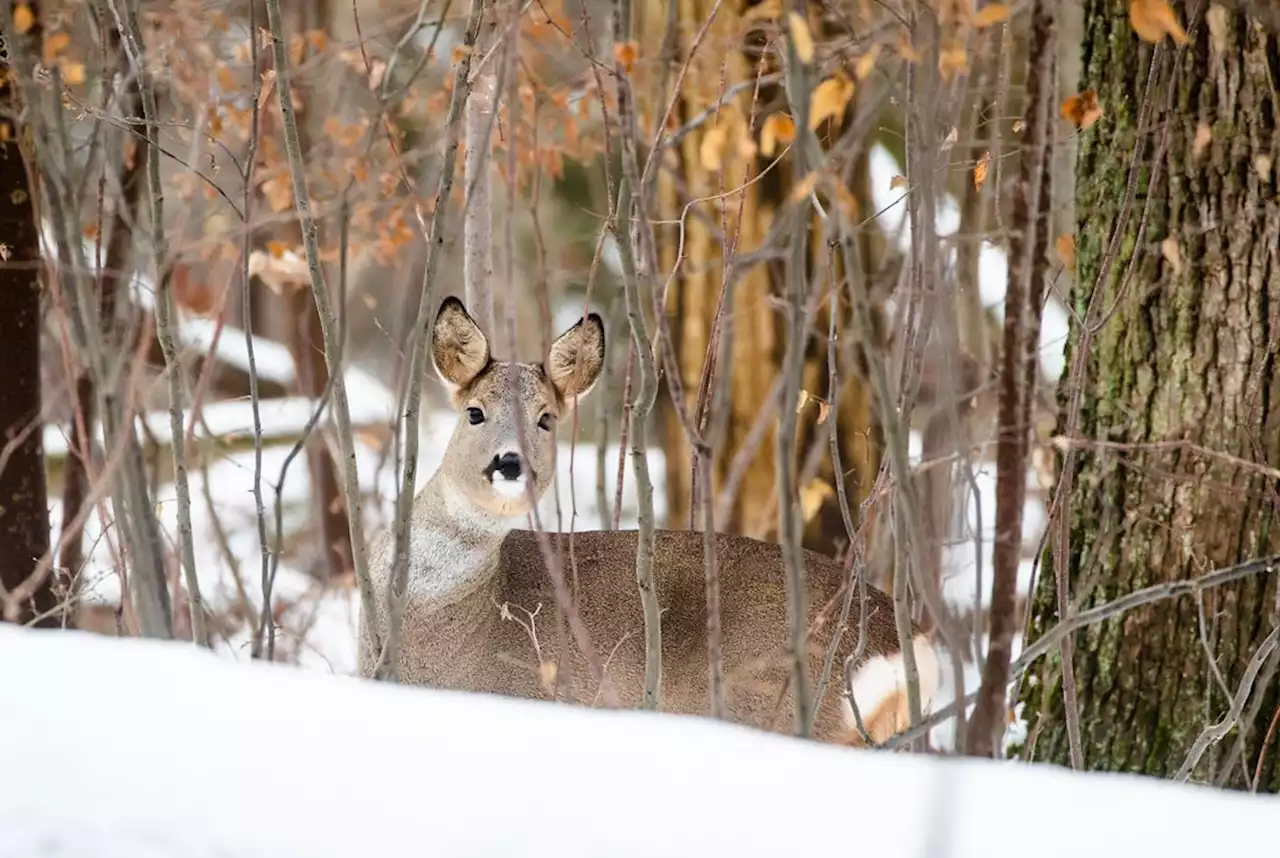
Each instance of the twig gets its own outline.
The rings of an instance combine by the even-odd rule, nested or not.
[[[372,618],[375,606],[373,585],[369,572],[363,525],[362,502],[346,386],[340,361],[341,342],[319,255],[316,223],[310,211],[310,200],[290,84],[288,44],[284,34],[279,0],[266,0],[279,102],[296,209],[300,220],[313,297],[321,324],[325,359],[332,387],[333,411],[339,449],[343,459],[344,486],[355,576],[361,594],[362,608]]]
[[[481,328],[497,343],[492,282],[493,268],[493,253],[492,166],[490,157],[498,86],[495,72],[482,70],[467,90],[464,111],[465,142],[464,171],[466,194],[464,205],[464,256],[463,275],[466,306]],[[487,48],[493,39],[480,36],[473,50],[479,52]],[[475,0],[475,5],[483,10],[484,0]],[[494,26],[492,21],[487,29],[492,32]]]
[[[1185,782],[1210,746],[1221,740],[1236,724],[1254,686],[1254,681],[1263,664],[1270,656],[1280,638],[1280,626],[1276,626],[1262,642],[1247,666],[1229,710],[1220,721],[1207,727],[1197,738],[1181,767],[1173,777],[1176,782]]]
[[[1060,645],[1067,637],[1080,629],[1118,616],[1143,605],[1200,592],[1258,575],[1266,575],[1280,570],[1280,555],[1272,555],[1210,572],[1195,578],[1149,586],[1101,604],[1061,621],[1023,651],[1010,667],[1010,682],[1015,681],[1040,658]],[[886,741],[881,747],[892,749],[912,740],[953,716],[958,709],[955,702],[938,710],[920,723]],[[963,700],[966,706],[976,701],[979,693],[975,692]]]
[[[269,611],[271,584],[271,557],[262,487],[263,457],[263,437],[260,406],[261,400],[253,331],[253,300],[250,261],[253,238],[251,224],[254,178],[261,127],[260,117],[262,90],[258,37],[250,37],[250,75],[253,82],[250,106],[250,129],[242,175],[243,213],[245,221],[241,250],[241,308],[246,350],[250,406],[253,431],[253,482],[252,489],[261,561],[260,582],[265,610]],[[257,34],[257,3],[249,3],[250,34]],[[255,632],[253,650],[261,653],[262,643],[261,625]]]
[[[469,89],[469,74],[482,18],[483,0],[471,0],[463,42],[466,50],[454,69],[453,89],[445,122],[445,146],[428,240],[427,258],[415,323],[409,337],[409,368],[405,383],[403,471],[401,475],[394,527],[394,544],[392,572],[385,596],[388,613],[387,640],[379,647],[372,600],[364,606],[374,650],[381,652],[373,673],[380,678],[395,679],[397,660],[395,656],[408,576],[409,542],[409,521],[412,510],[417,469],[418,445],[418,430],[424,357],[423,336],[428,326],[434,304],[434,282],[444,240],[443,232],[455,175],[460,132],[459,126]]]
[[[777,490],[780,494],[778,526],[786,579],[789,614],[791,677],[794,711],[794,731],[801,736],[810,736],[812,696],[807,653],[808,592],[801,549],[800,523],[797,514],[795,467],[795,449],[797,426],[796,402],[800,389],[808,327],[804,304],[807,290],[809,204],[807,196],[794,210],[789,258],[786,273],[787,335],[781,374],[783,380],[781,413],[776,439]],[[793,16],[788,21],[786,44],[787,86],[797,128],[807,128],[809,123],[809,75],[797,45],[798,35],[790,26]],[[796,146],[793,153],[796,176],[805,177],[808,167],[804,146]],[[805,2],[797,0],[797,12],[802,20],[805,15]]]
[[[1025,504],[1029,428],[1025,421],[1032,389],[1027,385],[1027,362],[1035,363],[1037,324],[1029,319],[1039,315],[1034,278],[1042,272],[1034,257],[1039,232],[1046,228],[1040,221],[1042,173],[1046,168],[1052,79],[1051,69],[1056,23],[1051,4],[1037,0],[1032,7],[1032,28],[1023,135],[1027,146],[1022,158],[1011,223],[999,408],[1000,437],[997,448],[996,541],[993,556],[989,643],[976,707],[965,738],[969,755],[987,757],[998,755],[1007,718],[1007,693],[1013,636],[1017,626],[1016,609],[1017,572],[1020,560],[1023,511]],[[1081,768],[1078,745],[1073,741],[1073,767]]]
[[[1280,723],[1280,705],[1277,705],[1261,746],[1250,786],[1251,792],[1257,792],[1260,783],[1263,765],[1268,751]]]
[[[614,221],[614,229],[622,264],[625,299],[632,341],[635,349],[639,383],[630,418],[633,469],[635,474],[638,509],[638,538],[636,564],[636,577],[643,610],[645,630],[645,675],[643,697],[643,707],[654,711],[660,706],[662,679],[661,619],[656,582],[653,570],[655,542],[652,482],[647,461],[648,419],[657,395],[656,368],[653,345],[641,300],[641,288],[632,228],[633,193],[639,193],[637,212],[643,219],[644,189],[638,174],[638,132],[630,77],[619,58],[615,57],[616,85],[623,168]],[[631,0],[613,0],[612,39],[617,45],[627,42],[631,33]],[[638,229],[647,261],[652,243],[645,222]],[[653,276],[653,266],[646,264],[646,279]]]

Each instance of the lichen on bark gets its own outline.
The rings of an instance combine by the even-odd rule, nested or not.
[[[1280,550],[1280,403],[1280,211],[1274,167],[1280,51],[1276,37],[1230,13],[1213,32],[1205,21],[1186,22],[1193,41],[1180,51],[1166,40],[1146,127],[1137,127],[1154,49],[1131,32],[1125,0],[1086,0],[1081,89],[1095,89],[1105,118],[1081,134],[1077,178],[1077,275],[1070,302],[1079,321],[1099,288],[1104,323],[1089,344],[1074,321],[1067,353],[1067,374],[1078,351],[1087,346],[1081,393],[1075,482],[1067,504],[1071,533],[1067,572],[1075,605],[1083,609],[1147,585],[1183,578]],[[1077,634],[1074,650],[1085,761],[1087,768],[1172,776],[1205,723],[1221,718],[1230,701],[1209,667],[1195,599],[1185,598],[1147,606]],[[1230,691],[1277,618],[1275,576],[1249,579],[1204,596],[1205,638]],[[1033,671],[1041,681],[1024,684],[1022,698],[1031,733],[1025,753],[1038,760],[1066,763],[1068,753],[1059,664],[1053,658]],[[1263,736],[1280,700],[1275,677],[1246,708],[1244,753],[1224,780],[1239,787],[1257,763]],[[1104,282],[1096,283],[1124,202],[1132,152],[1139,135],[1147,135],[1138,184],[1117,257]],[[1050,550],[1033,597],[1030,639],[1038,637],[1059,620]],[[1218,780],[1236,737],[1235,732],[1206,756],[1192,777]],[[1272,748],[1262,763],[1260,789],[1280,789],[1280,749]],[[1064,375],[1060,406],[1073,380]]]

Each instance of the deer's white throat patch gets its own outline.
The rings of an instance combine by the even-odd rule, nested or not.
[[[523,474],[513,479],[507,479],[496,472],[491,479],[492,486],[498,494],[508,499],[516,499],[526,496],[526,482]]]

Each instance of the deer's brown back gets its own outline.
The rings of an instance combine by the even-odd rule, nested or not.
[[[792,706],[789,690],[788,615],[784,566],[780,546],[722,533],[716,537],[727,705],[731,719],[771,730],[790,731]],[[550,543],[559,552],[566,581],[605,674],[624,705],[639,706],[644,672],[643,617],[635,580],[636,531],[591,531],[549,535]],[[664,686],[663,710],[701,714],[709,712],[703,533],[659,530],[656,537],[655,569],[662,612]],[[558,657],[555,598],[536,533],[515,530],[504,540],[494,596],[498,604],[508,603],[512,616],[528,622],[527,612],[543,606],[535,622],[543,662],[558,662],[559,697],[590,705],[600,703],[599,690],[565,626],[568,658]],[[840,565],[825,556],[804,552],[810,611],[810,668],[815,684],[842,609],[844,573]],[[512,620],[500,622],[493,654],[504,666],[494,665],[493,679],[518,685],[503,692],[547,697],[534,670],[537,660],[529,631]],[[847,625],[843,631],[817,725],[817,734],[834,740],[847,731],[838,706],[844,687],[842,666],[857,644],[860,601],[855,596]],[[897,650],[892,602],[881,592],[868,586],[866,657]]]

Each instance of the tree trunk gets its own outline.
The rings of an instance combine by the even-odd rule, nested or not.
[[[725,295],[726,256],[740,257],[762,250],[774,213],[783,207],[794,181],[786,159],[760,181],[754,180],[771,160],[738,147],[758,138],[767,105],[780,101],[781,89],[765,85],[753,111],[751,87],[724,102],[717,116],[683,138],[657,180],[662,284],[666,274],[679,264],[666,307],[686,413],[695,415],[716,317],[723,299],[721,355],[707,390],[716,395],[703,435],[714,444],[711,479],[717,499],[729,484],[736,457],[748,446],[754,451],[732,480],[736,485],[731,508],[714,519],[717,530],[774,540],[778,518],[774,435],[779,407],[796,408],[796,403],[777,403],[770,399],[785,349],[784,318],[776,301],[780,291],[780,270],[766,262],[736,263]],[[722,88],[754,79],[758,70],[758,50],[717,51],[742,33],[741,14],[723,6],[694,57],[675,109],[674,126],[686,124],[719,101]],[[817,426],[818,407],[808,405],[801,415],[796,453],[807,481],[800,490],[815,501],[806,512],[804,546],[830,554],[848,542],[839,509],[825,426]],[[870,431],[870,401],[855,371],[842,371],[838,428],[849,503],[856,507],[869,493],[878,460],[878,444]],[[668,396],[662,398],[668,526],[681,529],[701,521],[701,513],[691,514],[695,486],[692,451],[678,413]],[[688,57],[694,38],[716,4],[710,0],[676,0],[676,34],[672,57],[658,64],[671,70],[667,87],[659,87],[658,72],[649,70],[638,87],[647,129],[659,119],[678,70]],[[802,380],[803,389],[821,399],[828,396],[827,349],[824,337],[810,339]],[[667,31],[668,5],[651,1],[638,7],[641,45],[662,45]],[[707,138],[726,122],[730,126],[718,158],[708,159]],[[813,330],[827,331],[826,310],[815,316]],[[815,226],[813,253],[827,255]],[[691,199],[713,198],[685,212]],[[735,190],[750,182],[743,195]],[[683,216],[683,239],[677,226]]]
[[[1082,609],[1158,582],[1177,580],[1280,551],[1280,366],[1280,218],[1274,158],[1280,44],[1233,13],[1210,22],[1187,22],[1193,42],[1177,54],[1168,39],[1159,47],[1150,121],[1137,127],[1153,48],[1133,35],[1126,0],[1086,0],[1081,89],[1096,89],[1105,118],[1081,134],[1077,187],[1078,271],[1071,299],[1077,319],[1085,316],[1103,271],[1092,324],[1106,320],[1090,343],[1074,323],[1066,363],[1081,361],[1080,406],[1065,569],[1075,606]],[[1253,578],[1204,594],[1203,628],[1192,596],[1155,603],[1077,633],[1073,649],[1085,767],[1169,776],[1178,770],[1205,724],[1222,719],[1252,655],[1277,621],[1277,579]],[[1192,777],[1241,786],[1261,761],[1260,789],[1280,788],[1280,749],[1260,750],[1279,701],[1272,658],[1261,674],[1242,716],[1243,753],[1236,757],[1237,730],[1205,755]],[[1042,682],[1024,684],[1030,758],[1064,763],[1069,757],[1060,663],[1056,657],[1038,668]],[[1060,619],[1051,550],[1032,601],[1031,639],[1040,636]],[[1135,142],[1145,135],[1141,172],[1113,266],[1104,263],[1111,234],[1120,220]],[[1072,379],[1065,377],[1059,431],[1069,422]],[[1151,207],[1146,234],[1139,235],[1144,203]],[[1209,657],[1223,676],[1215,679]]]
[[[10,118],[19,114],[20,108],[6,56],[0,63],[0,228],[0,362],[5,379],[0,385],[0,424],[6,461],[0,467],[0,582],[8,594],[27,584],[40,558],[49,550],[49,529],[42,436],[42,386],[40,362],[42,260],[30,182],[20,145],[21,133]],[[53,575],[47,575],[21,605],[17,619],[21,623],[41,615],[38,625],[58,626]]]

